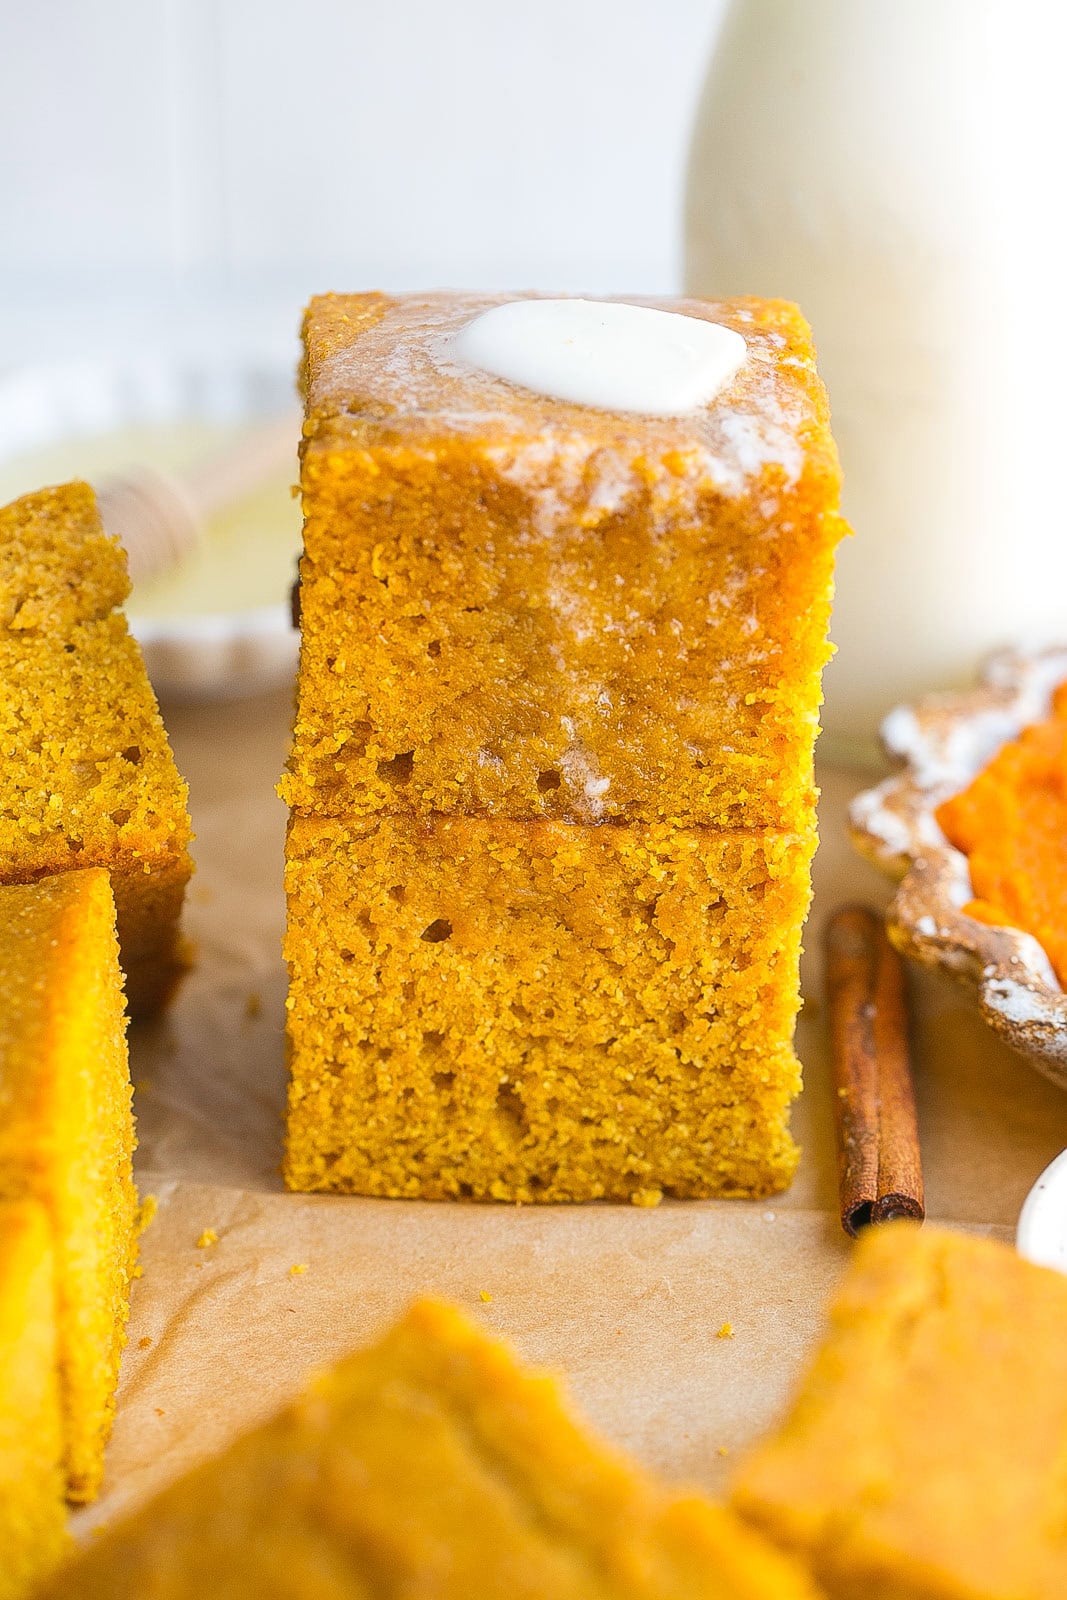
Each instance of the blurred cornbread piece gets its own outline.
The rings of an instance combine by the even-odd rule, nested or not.
[[[936,817],[950,842],[967,855],[974,898],[964,908],[967,914],[992,925],[1007,925],[1032,934],[1043,947],[1062,985],[1067,982],[1067,686],[1057,690],[1049,719],[1024,729],[1018,738],[1007,743],[962,792],[940,805]]]
[[[787,1184],[797,1160],[787,1114],[801,1074],[792,1048],[800,931],[807,907],[814,832],[795,837],[671,828],[664,823],[635,828],[461,817],[297,818],[291,822],[287,852],[289,1021],[292,1049],[286,1175],[291,1187],[379,1194],[521,1199],[656,1198],[660,1187],[685,1196],[764,1193]]]
[[[191,871],[186,787],[178,775],[138,647],[129,635],[120,606],[128,590],[122,547],[103,532],[90,488],[82,483],[26,496],[0,512],[0,882],[24,882],[74,867],[105,866],[112,876],[131,1014],[149,1014],[164,1002],[182,968],[178,924],[185,886]]]
[[[136,1249],[136,1195],[132,1178],[133,1124],[114,904],[106,871],[91,869],[48,877],[31,884],[0,887],[0,1200],[35,1199],[48,1213],[54,1237],[60,1381],[65,1423],[67,1491],[73,1501],[91,1500],[102,1478],[104,1445],[110,1429]]]
[[[23,1600],[60,1559],[65,1547],[63,1448],[56,1357],[56,1316],[52,1234],[46,1211],[34,1201],[0,1201],[0,1600]]]
[[[734,1506],[782,1544],[804,1555],[831,1595],[844,1600],[881,1596],[910,1600],[1061,1600],[1067,1585],[1067,1278],[1023,1260],[1012,1249],[994,1242],[900,1222],[865,1233],[831,1311],[829,1332],[781,1429],[747,1459],[734,1488]]]
[[[845,528],[838,514],[839,469],[807,325],[794,306],[757,300],[641,302],[726,324],[748,340],[749,359],[721,397],[683,418],[633,417],[551,400],[449,361],[449,339],[500,297],[461,295],[329,295],[313,300],[305,318],[304,556],[301,570],[302,656],[294,743],[282,794],[295,807],[324,814],[460,812],[587,822],[609,819],[804,831],[813,809],[812,760],[829,619],[834,548]]]
[[[509,1352],[445,1306],[422,1302],[377,1345],[321,1375],[286,1411],[174,1485],[125,1523],[112,1527],[42,1592],[53,1600],[108,1600],[150,1594],[154,1600],[195,1600],[204,1595],[280,1600],[389,1596],[415,1600],[737,1600],[815,1600],[808,1579],[726,1511],[699,1499],[669,1494],[585,1433],[572,1420],[552,1379],[523,1372]]]

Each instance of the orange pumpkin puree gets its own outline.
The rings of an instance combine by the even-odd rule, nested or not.
[[[989,924],[1015,926],[1033,935],[1044,948],[1061,983],[1067,988],[1067,687],[1065,683],[1055,694],[1051,718],[1024,730],[1019,738],[1007,744],[967,788],[938,808],[937,819],[950,842],[968,856],[975,899],[965,908],[969,915]]]

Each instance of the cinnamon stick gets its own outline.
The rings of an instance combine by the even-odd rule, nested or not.
[[[864,906],[846,906],[832,916],[826,931],[827,981],[831,1057],[838,1142],[841,1219],[845,1231],[854,1237],[863,1227],[901,1217],[924,1218],[923,1182],[908,1038],[908,1019],[903,963],[888,941],[882,919]]]

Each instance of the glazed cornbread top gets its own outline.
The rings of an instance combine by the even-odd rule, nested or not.
[[[305,317],[305,385],[309,435],[328,430],[343,438],[362,428],[379,440],[390,433],[407,440],[462,432],[491,448],[511,443],[497,463],[529,486],[545,485],[558,495],[561,474],[577,492],[588,475],[587,493],[604,520],[626,493],[662,476],[668,502],[709,491],[737,495],[763,476],[787,488],[812,471],[837,476],[836,456],[827,432],[828,408],[807,326],[790,303],[743,298],[723,300],[629,297],[625,303],[673,312],[720,324],[744,337],[748,357],[732,381],[708,403],[685,415],[661,417],[607,411],[554,399],[495,376],[461,359],[454,345],[458,336],[480,313],[521,297],[502,295],[446,294],[391,296],[326,295],[312,300]]]
[[[473,367],[456,352],[456,336],[502,296],[323,296],[305,316],[304,557],[301,570],[302,660],[293,750],[282,790],[290,805],[324,814],[449,811],[594,822],[655,820],[801,831],[810,824],[820,671],[825,660],[834,548],[842,532],[837,461],[807,326],[796,309],[780,302],[655,301],[646,304],[714,321],[744,336],[747,359],[713,402],[683,416],[641,416],[553,400]]]

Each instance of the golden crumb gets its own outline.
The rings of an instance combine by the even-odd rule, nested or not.
[[[154,1410],[156,1415],[160,1417],[164,1416],[166,1414],[164,1409],[159,1407],[155,1407]]]
[[[158,1197],[153,1193],[148,1193],[141,1199],[136,1224],[138,1234],[143,1234],[155,1219],[159,1208]]]
[[[484,1289],[480,1291],[479,1299],[484,1303],[490,1303],[492,1300],[492,1294],[487,1290]]]
[[[293,1276],[305,1274],[308,1270],[308,1264],[304,1263],[299,1263],[291,1266],[289,1270],[289,1275]]]
[[[630,1200],[633,1205],[644,1208],[655,1208],[660,1204],[663,1198],[663,1191],[656,1187],[636,1189],[630,1196]]]
[[[734,1336],[734,1331],[732,1323],[728,1321],[722,1324],[717,1331],[716,1337],[721,1340],[729,1339]]]
[[[721,1457],[726,1457],[729,1453],[729,1448],[723,1445],[718,1447],[717,1454]]]
[[[138,1342],[138,1349],[143,1350],[149,1349],[153,1342],[150,1336],[143,1336]]]
[[[214,1229],[208,1228],[203,1231],[196,1243],[197,1249],[204,1249],[216,1245],[218,1241],[218,1237],[217,1233]]]

